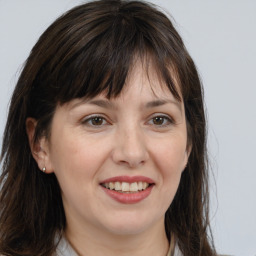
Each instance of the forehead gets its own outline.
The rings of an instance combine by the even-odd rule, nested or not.
[[[172,98],[174,100],[180,101],[171,91],[165,80],[161,71],[154,62],[152,58],[137,58],[133,63],[130,68],[126,79],[125,84],[120,96],[125,95],[128,91],[132,92],[136,90],[129,90],[130,87],[134,87],[134,85],[138,85],[136,89],[141,91],[141,94],[148,94],[156,98],[168,99]],[[174,88],[182,100],[181,90],[180,86],[178,82],[177,75],[170,67],[168,70],[169,74],[172,79]]]
[[[153,65],[149,64],[146,68],[141,61],[137,61],[130,70],[123,87],[121,93],[114,97],[107,97],[107,92],[103,92],[93,97],[79,99],[73,100],[68,104],[71,109],[82,104],[87,103],[105,108],[113,109],[117,108],[117,104],[126,104],[131,101],[133,105],[149,108],[156,107],[167,104],[171,104],[175,105],[183,113],[183,102],[175,98],[166,84],[163,80],[159,75]],[[177,92],[179,87],[177,84]]]
[[[78,78],[75,78],[71,81],[63,81],[65,86],[60,86],[60,93],[56,92],[56,96],[60,100],[55,100],[59,106],[76,99],[79,100],[86,101],[100,96],[109,99],[115,99],[125,97],[129,91],[130,95],[135,90],[128,90],[136,84],[136,92],[144,96],[149,94],[151,97],[158,98],[172,98],[182,103],[182,94],[177,73],[169,64],[163,65],[156,60],[155,56],[149,53],[147,54],[143,54],[137,53],[132,57],[132,61],[126,65],[127,72],[122,72],[125,70],[117,68],[118,69],[112,68],[107,71],[102,70],[102,72],[96,67],[94,67],[95,71],[93,75],[89,77],[87,71],[79,71]]]

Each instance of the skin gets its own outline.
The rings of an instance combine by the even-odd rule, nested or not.
[[[121,95],[108,101],[103,94],[89,100],[75,99],[57,108],[53,118],[51,129],[51,136],[49,140],[42,138],[37,145],[31,145],[36,122],[31,117],[27,121],[27,130],[34,158],[37,162],[40,169],[45,166],[48,173],[54,172],[60,184],[67,223],[66,236],[79,255],[102,255],[103,250],[105,255],[146,255],[163,256],[167,253],[169,246],[164,227],[164,216],[176,193],[182,173],[188,160],[189,152],[187,145],[187,136],[185,116],[183,102],[178,102],[167,88],[158,80],[153,68],[149,67],[149,78],[141,63],[137,62],[131,71]],[[115,201],[105,193],[99,183],[105,179],[121,175],[134,176],[141,175],[153,179],[155,183],[150,195],[142,201],[132,204],[125,204]],[[93,116],[100,116],[102,119],[89,119]]]

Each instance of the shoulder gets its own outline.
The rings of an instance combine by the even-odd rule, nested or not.
[[[58,244],[55,255],[53,256],[78,256],[77,254],[68,242],[64,237],[62,237]]]
[[[171,247],[172,246],[170,246],[167,256],[183,256],[183,255],[179,249],[180,248],[176,245],[173,251]]]
[[[176,246],[174,252],[174,256],[183,256],[182,252],[179,250],[178,246]]]

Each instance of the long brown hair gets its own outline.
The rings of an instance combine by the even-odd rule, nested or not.
[[[206,146],[206,124],[201,83],[195,66],[185,47],[181,38],[166,15],[153,5],[142,1],[110,0],[101,0],[87,3],[76,7],[60,17],[43,33],[29,55],[12,96],[2,147],[1,160],[3,167],[0,183],[0,253],[7,255],[53,255],[56,249],[56,242],[65,231],[65,218],[59,185],[54,174],[46,175],[40,171],[31,153],[26,133],[25,121],[29,116],[37,119],[35,141],[43,136],[50,137],[51,123],[57,105],[65,103],[75,98],[90,98],[106,91],[109,98],[118,96],[122,90],[135,56],[152,60],[159,75],[176,98],[184,101],[185,111],[188,130],[188,142],[192,149],[187,166],[182,175],[177,193],[165,216],[165,225],[167,237],[175,236],[178,246],[185,256],[208,256],[215,255],[213,244],[209,236],[208,199],[208,176]],[[178,81],[181,93],[175,88],[175,81]]]

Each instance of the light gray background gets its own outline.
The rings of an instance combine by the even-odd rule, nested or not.
[[[170,12],[175,19],[177,28],[183,37],[186,45],[197,65],[204,84],[209,124],[209,148],[212,167],[216,182],[212,178],[211,191],[211,221],[217,249],[219,252],[239,256],[256,256],[256,165],[255,161],[256,145],[256,105],[255,101],[256,49],[256,0],[158,0],[151,0]],[[7,107],[11,93],[17,80],[22,65],[39,36],[51,22],[62,13],[82,1],[73,0],[0,0],[0,134],[2,138],[7,112]]]

